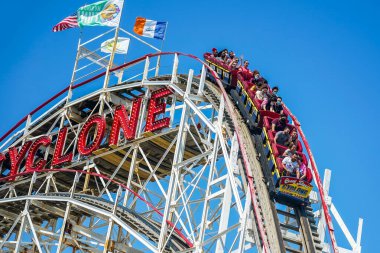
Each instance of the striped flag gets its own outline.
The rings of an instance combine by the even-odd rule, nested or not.
[[[53,32],[56,32],[65,30],[71,28],[78,27],[77,13],[73,13],[73,14],[67,17],[60,22],[56,25],[53,28]]]
[[[166,28],[167,26],[167,22],[156,21],[147,19],[142,17],[137,17],[136,20],[135,24],[133,29],[136,34],[146,37],[159,39],[164,41]]]

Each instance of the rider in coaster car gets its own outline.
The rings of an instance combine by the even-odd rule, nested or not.
[[[307,181],[307,177],[306,179],[308,172],[308,170],[310,170],[306,165],[300,156],[299,158],[298,156],[299,170],[300,177],[296,177],[298,178],[302,180],[303,180]]]
[[[267,106],[270,95],[268,91],[268,87],[264,86],[262,89],[257,91],[255,97],[257,99],[261,101],[261,108],[259,109],[266,110],[266,106]]]
[[[283,157],[287,157],[287,156],[291,157],[292,155],[297,153],[297,146],[296,146],[292,143],[290,143],[288,147],[289,148],[285,150],[282,156]]]
[[[260,89],[265,86],[268,86],[268,83],[266,79],[261,76],[258,70],[254,70],[252,73],[252,77],[249,81],[254,84],[253,85],[251,89],[252,90],[256,91],[256,90]]]
[[[283,111],[282,98],[280,97],[272,97],[271,100],[269,107],[269,110],[276,113],[281,114],[283,113]]]
[[[275,98],[279,97],[278,96],[278,94],[279,88],[276,86],[272,88],[271,91],[270,95],[270,99]]]
[[[284,168],[285,168],[287,177],[288,176],[294,176],[298,178],[300,178],[299,166],[298,159],[298,155],[296,154],[294,154],[290,157],[288,156],[283,159],[282,162]]]
[[[228,51],[229,50],[225,49],[223,50],[218,53],[218,57],[216,59],[224,63],[226,63],[228,55]]]
[[[253,75],[251,71],[250,71],[248,67],[249,65],[249,61],[247,60],[245,60],[243,64],[244,65],[239,68],[239,71],[245,82],[246,81],[250,81],[252,79],[252,75]]]
[[[211,56],[216,58],[217,56],[218,58],[218,50],[216,48],[212,48],[212,52]]]
[[[287,125],[287,115],[283,113],[280,116],[280,118],[274,119],[272,122],[272,131],[280,131],[284,130]]]
[[[291,136],[289,142],[290,142],[297,146],[298,148],[298,141],[299,143],[298,136],[297,132],[294,128],[292,132],[291,131]]]
[[[227,64],[229,64],[237,58],[235,55],[236,54],[232,51],[231,50],[228,54],[227,60]]]
[[[280,145],[283,146],[288,146],[290,138],[290,131],[289,127],[284,127],[286,128],[282,131],[277,132],[275,136],[274,141],[275,143]]]

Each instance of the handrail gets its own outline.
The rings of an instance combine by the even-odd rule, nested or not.
[[[77,173],[89,175],[98,177],[110,182],[114,183],[119,186],[133,194],[136,197],[142,201],[146,204],[160,216],[163,217],[163,214],[151,203],[145,199],[136,192],[129,188],[125,185],[122,183],[110,178],[105,175],[93,172],[87,171],[80,171],[72,169],[45,169],[41,170],[33,170],[25,172],[22,172],[14,175],[1,178],[0,177],[0,182],[3,181],[7,181],[12,178],[15,178],[19,176],[23,176],[35,173],[54,172],[58,172]],[[167,224],[174,229],[174,230],[178,235],[181,239],[183,239],[190,248],[193,247],[193,243],[188,239],[186,237],[179,229],[175,227],[175,226],[171,221],[167,220]]]

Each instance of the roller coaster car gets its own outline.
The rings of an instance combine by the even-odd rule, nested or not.
[[[215,71],[216,71],[225,88],[226,88],[230,87],[231,75],[231,68],[226,64],[218,60],[214,57],[212,57],[210,53],[205,53],[204,56],[209,66]],[[207,78],[213,82],[215,82],[216,81],[214,77],[208,71],[207,76]]]
[[[209,53],[205,53],[204,58],[209,67],[217,73],[223,85],[229,93],[239,110],[247,125],[253,134],[252,137],[254,140],[257,150],[260,155],[260,161],[264,176],[266,179],[270,195],[278,202],[289,205],[304,205],[309,203],[309,195],[313,187],[309,182],[288,176],[283,176],[285,170],[282,164],[281,154],[288,148],[274,143],[275,132],[271,130],[272,121],[280,116],[278,113],[260,109],[262,101],[255,98],[255,91],[252,83],[248,82],[238,73],[222,62],[218,60]],[[307,165],[308,161],[307,157],[302,152],[302,145],[299,141],[297,147],[297,152],[302,158],[303,162]],[[215,77],[209,70],[207,76],[208,80],[216,83]],[[293,125],[287,124],[291,131],[296,130]],[[308,180],[312,175],[307,175]],[[285,110],[284,114],[289,114]]]
[[[293,204],[297,204],[301,205],[309,203],[308,197],[312,189],[313,188],[311,184],[303,180],[298,179],[294,177],[282,176],[278,183],[278,187],[276,190],[276,195],[275,197],[277,201],[282,203],[291,205]]]

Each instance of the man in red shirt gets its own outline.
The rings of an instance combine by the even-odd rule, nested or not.
[[[239,71],[241,75],[244,79],[246,81],[248,81],[252,79],[252,75],[253,75],[251,71],[248,68],[249,63],[248,60],[245,60],[243,64],[244,65],[239,68]]]
[[[212,48],[212,56],[216,58],[217,56],[218,58],[218,52],[216,48]]]

